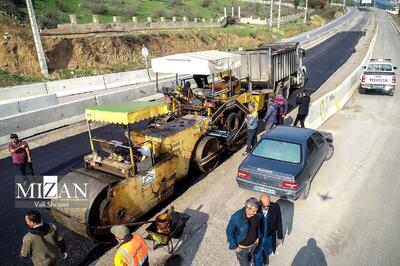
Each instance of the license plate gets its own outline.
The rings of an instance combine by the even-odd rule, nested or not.
[[[257,191],[263,192],[273,195],[277,194],[276,193],[276,191],[271,189],[266,188],[261,186],[253,186],[253,189]]]
[[[372,85],[372,88],[375,89],[381,89],[385,87],[382,85]]]

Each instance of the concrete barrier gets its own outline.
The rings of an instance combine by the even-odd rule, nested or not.
[[[34,83],[32,84],[24,85],[9,87],[1,88],[0,91],[0,101],[18,98],[25,97],[34,96],[36,95],[47,94],[46,86],[45,83]]]
[[[153,84],[148,84],[150,85],[143,86],[139,88],[131,88],[118,91],[114,92],[111,92],[96,96],[96,101],[97,105],[109,104],[134,100],[156,94],[156,86]]]
[[[52,106],[58,104],[57,98],[55,94],[44,94],[46,95],[41,95],[16,99],[5,101],[0,102],[0,117],[5,117],[21,113],[27,112],[46,107]]]
[[[14,115],[19,113],[18,100],[17,102],[11,101],[3,101],[0,105],[0,118],[3,117]]]
[[[121,87],[138,83],[150,81],[146,68],[141,70],[133,71],[117,73],[108,74],[104,74],[103,76],[106,89]]]
[[[104,79],[102,75],[86,77],[65,80],[61,80],[53,81],[46,82],[46,85],[48,93],[55,93],[59,97],[89,92],[91,91],[104,90],[106,89],[104,82]]]
[[[52,93],[54,94],[41,95],[28,98],[19,100],[18,103],[19,113],[22,113],[32,111],[46,107],[48,107],[53,106],[58,104],[58,100],[56,94]]]
[[[84,120],[84,112],[86,107],[96,105],[96,101],[95,97],[91,97],[80,100],[63,104],[61,104],[25,113],[15,115],[3,118],[0,119],[0,144],[4,144],[8,142],[10,133],[18,133],[21,138],[23,138],[47,131],[53,129]]]

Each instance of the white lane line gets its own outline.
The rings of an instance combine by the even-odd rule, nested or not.
[[[394,29],[394,31],[396,34],[396,35],[400,37],[400,31],[399,29],[393,20],[393,19],[390,15],[385,12],[387,17],[390,19],[387,19],[391,22],[390,23]]]

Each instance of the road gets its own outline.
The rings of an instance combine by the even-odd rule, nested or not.
[[[4,181],[0,189],[0,194],[5,195],[0,202],[0,206],[2,213],[0,220],[2,239],[9,239],[9,241],[0,243],[0,256],[2,265],[24,264],[25,262],[18,258],[19,250],[22,238],[26,227],[23,220],[24,213],[24,209],[14,209],[14,192],[14,177],[15,171],[11,166],[11,158],[0,160],[1,175]],[[68,138],[37,148],[33,150],[34,167],[37,174],[43,174],[62,175],[68,172],[70,168],[80,163],[84,154],[88,153],[89,149],[86,132],[72,137]],[[91,241],[61,227],[70,252],[70,258],[61,265],[77,265],[94,257],[101,255],[109,247],[105,246],[99,246]],[[332,73],[346,61],[356,42],[353,36],[346,45],[350,52],[342,54],[336,53],[324,53],[323,50],[327,47],[321,44],[312,51],[321,55],[318,57],[309,57],[308,64],[313,65],[321,64],[327,66],[331,65],[332,62],[342,62],[333,64],[331,69],[326,70]],[[339,41],[335,38],[330,38],[323,43],[331,43],[328,47],[334,51],[341,49],[343,43],[346,39]],[[366,22],[367,12],[361,12],[357,15],[359,19],[354,21],[355,24],[362,24]],[[316,75],[312,77],[316,79],[322,84],[328,78],[321,75]],[[230,210],[237,205],[237,199],[226,204],[231,204]],[[48,214],[44,211],[45,221],[52,221]],[[309,73],[311,78],[314,70],[310,68]],[[231,177],[235,175],[231,173],[223,176],[227,177]],[[210,200],[217,197],[218,193],[214,196],[210,195]],[[225,209],[225,216],[228,214]],[[199,219],[204,219],[202,215]]]
[[[292,37],[285,40],[289,42],[294,41],[302,43],[312,39],[316,38],[327,31],[329,31],[340,26],[340,25],[357,12],[357,8],[350,7],[350,8],[349,12],[348,12],[337,20],[336,20],[321,27],[317,30],[314,31],[310,33],[305,33],[298,36]]]
[[[282,210],[285,236],[284,244],[270,260],[270,265],[293,265],[297,266],[320,265],[383,265],[394,266],[399,265],[400,257],[400,208],[398,203],[400,199],[400,170],[397,159],[400,154],[400,104],[400,90],[393,97],[377,94],[361,95],[356,92],[344,108],[327,121],[320,129],[334,133],[335,154],[332,159],[324,163],[312,183],[310,195],[307,200],[299,200],[294,203],[278,200]],[[251,196],[258,196],[258,193],[238,189],[235,181],[236,171],[243,157],[237,153],[172,203],[177,210],[185,211],[194,217],[185,229],[184,236],[173,256],[168,258],[164,251],[150,252],[150,260],[155,265],[161,265],[167,260],[167,265],[237,265],[234,252],[227,250],[225,230],[229,218],[232,213],[243,206],[245,199]],[[391,58],[396,65],[400,65],[400,38],[394,32],[384,12],[378,11],[379,31],[373,57]],[[112,257],[111,251],[98,265],[106,265]],[[397,89],[400,84],[398,78]]]

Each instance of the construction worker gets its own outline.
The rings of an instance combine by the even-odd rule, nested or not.
[[[34,174],[32,164],[32,159],[31,152],[29,148],[29,146],[26,141],[22,140],[19,140],[18,135],[16,134],[11,134],[10,136],[10,140],[11,140],[7,147],[11,154],[13,163],[16,167],[20,175],[25,176],[33,176]]]
[[[131,234],[128,228],[124,225],[115,225],[111,228],[111,232],[115,237],[118,242],[118,249],[116,254],[114,258],[114,266],[149,266],[148,257],[148,249],[146,244],[143,238],[139,234],[135,233]]]
[[[249,113],[246,119],[247,123],[247,145],[245,153],[242,155],[244,155],[248,154],[251,150],[256,145],[257,141],[258,118],[258,113],[255,108],[255,104],[253,101],[249,106]]]
[[[288,104],[286,99],[281,95],[277,95],[274,102],[278,105],[277,118],[277,124],[279,125],[283,125],[284,123],[284,119],[288,111]]]
[[[64,240],[57,230],[54,224],[43,223],[39,212],[35,211],[29,211],[25,217],[25,221],[29,228],[29,232],[24,237],[20,255],[23,257],[31,256],[32,261],[34,266],[47,266],[58,265],[57,258],[61,252],[63,259],[67,258],[66,245]]]

